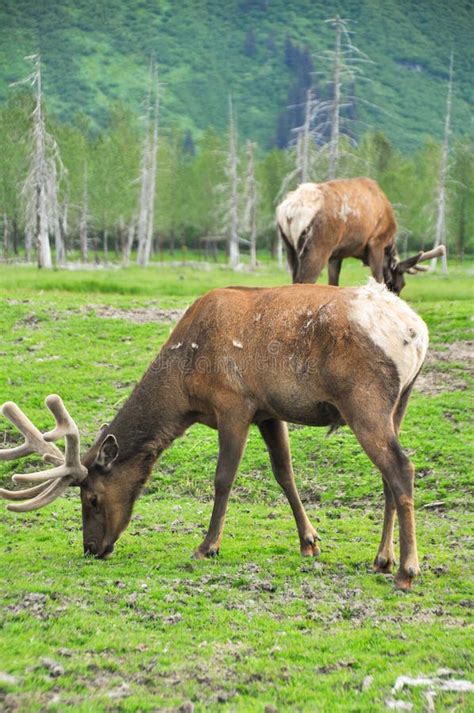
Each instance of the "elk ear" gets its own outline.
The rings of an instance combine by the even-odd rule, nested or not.
[[[421,250],[419,253],[403,261],[398,264],[398,270],[401,272],[407,272],[416,265],[424,253]]]
[[[95,466],[99,466],[102,470],[109,471],[119,454],[119,446],[116,437],[112,434],[108,434],[100,446],[96,457],[94,463]]]

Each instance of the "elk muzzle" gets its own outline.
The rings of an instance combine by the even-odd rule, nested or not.
[[[89,540],[84,543],[84,555],[94,557],[98,559],[108,559],[112,555],[114,548],[114,543],[103,545],[94,540]]]

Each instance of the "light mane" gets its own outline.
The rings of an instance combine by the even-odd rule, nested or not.
[[[286,198],[277,208],[277,221],[286,238],[297,248],[298,240],[301,235],[308,227],[314,218],[318,211],[322,210],[324,203],[324,196],[318,184],[312,183],[303,183],[296,190],[289,193]]]

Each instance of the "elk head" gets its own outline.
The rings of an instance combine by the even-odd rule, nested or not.
[[[419,265],[419,263],[441,256],[445,254],[445,247],[441,245],[427,252],[421,251],[417,254],[400,262],[397,255],[394,244],[386,247],[383,269],[384,281],[388,289],[398,295],[405,285],[405,273],[414,275],[418,272],[428,271],[427,267]]]
[[[79,486],[81,494],[84,552],[100,558],[107,558],[113,550],[114,544],[129,522],[134,502],[144,482],[148,476],[156,456],[141,452],[120,462],[117,438],[103,427],[96,442],[80,462],[80,441],[78,429],[59,396],[50,394],[44,402],[56,419],[56,429],[43,435],[15,403],[8,402],[2,406],[2,413],[25,435],[25,442],[18,447],[0,450],[0,460],[11,460],[35,453],[42,455],[44,462],[56,466],[43,471],[12,475],[15,483],[34,483],[33,487],[15,491],[0,489],[0,496],[13,502],[7,506],[10,511],[27,512],[44,507],[62,495],[69,486]],[[65,451],[64,456],[53,442],[65,438]]]

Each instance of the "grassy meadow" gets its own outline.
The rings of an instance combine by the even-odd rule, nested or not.
[[[370,571],[382,528],[383,500],[381,478],[346,427],[327,438],[325,429],[290,427],[296,479],[309,514],[322,537],[320,559],[303,561],[290,508],[273,478],[264,445],[253,428],[231,499],[220,557],[210,561],[194,561],[189,557],[206,531],[211,510],[217,449],[216,432],[196,425],[158,461],[153,476],[110,560],[100,562],[82,557],[80,506],[76,490],[42,511],[22,516],[7,512],[0,502],[1,576],[0,708],[9,711],[178,711],[185,712],[384,711],[389,700],[412,705],[412,711],[428,710],[423,686],[391,693],[398,676],[439,675],[472,681],[473,602],[472,431],[472,363],[467,342],[472,338],[472,275],[466,267],[452,266],[448,277],[433,273],[410,278],[403,296],[421,313],[431,329],[431,350],[419,385],[411,398],[401,438],[415,463],[418,542],[422,573],[409,595],[394,591],[392,578]],[[60,393],[79,426],[84,448],[92,442],[101,423],[110,419],[163,343],[180,311],[211,287],[232,284],[265,286],[289,283],[288,274],[267,263],[258,272],[231,272],[222,266],[197,269],[165,265],[146,268],[38,272],[34,267],[0,266],[0,401],[14,399],[43,431],[52,426],[43,398],[50,393]],[[436,691],[436,711],[473,711],[474,693]],[[342,284],[363,284],[369,273],[347,260],[342,271]],[[0,425],[0,447],[17,441],[16,431],[2,418]],[[10,487],[10,475],[25,466],[6,461],[0,465],[0,482]]]

